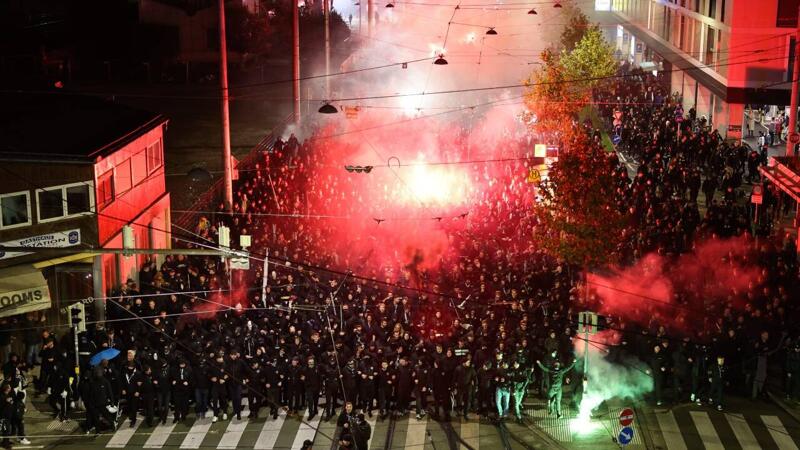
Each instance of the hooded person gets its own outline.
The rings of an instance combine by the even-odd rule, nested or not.
[[[537,359],[536,363],[544,373],[544,374],[550,378],[550,388],[547,394],[548,402],[548,414],[556,414],[558,419],[562,417],[561,406],[562,395],[563,395],[562,389],[564,376],[576,365],[576,359],[569,366],[562,368],[560,361],[555,361],[552,367],[547,367],[541,364]]]

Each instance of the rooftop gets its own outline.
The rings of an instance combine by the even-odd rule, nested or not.
[[[106,156],[165,120],[160,114],[135,109],[99,98],[56,91],[31,93],[0,93],[0,145],[0,160],[28,161],[33,160],[56,160],[68,162],[92,162],[99,156]]]

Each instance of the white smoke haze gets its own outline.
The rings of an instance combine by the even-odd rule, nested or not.
[[[394,2],[394,8],[385,8],[388,0],[374,1],[373,6],[376,17],[370,34],[367,17],[367,0],[362,0],[360,6],[342,1],[333,3],[335,8],[347,23],[349,14],[353,16],[352,37],[358,44],[355,51],[338,67],[331,67],[331,72],[350,71],[407,62],[407,69],[398,65],[330,78],[331,94],[326,93],[322,79],[311,82],[310,118],[323,128],[332,124],[337,132],[363,128],[362,119],[387,124],[401,120],[435,114],[435,118],[413,121],[413,127],[422,121],[457,122],[478,132],[485,138],[495,138],[511,131],[518,133],[524,132],[524,127],[517,118],[523,110],[522,99],[525,89],[520,87],[434,95],[430,92],[471,89],[522,84],[540,62],[540,54],[546,48],[557,42],[570,13],[569,2],[561,2],[567,7],[553,8],[540,2],[528,5],[517,2],[492,2],[488,0],[473,0],[457,9],[454,0]],[[358,119],[343,120],[344,114],[324,115],[315,112],[328,99],[336,108],[359,107]],[[433,61],[439,53],[445,55],[448,65],[434,65]],[[471,110],[447,113],[455,109],[487,104]],[[532,5],[537,11],[536,15],[527,14]],[[358,26],[359,8],[362,12],[362,24]],[[370,133],[376,135],[392,134],[383,128],[381,133]],[[485,35],[491,27],[498,35]],[[502,109],[497,118],[491,109]],[[323,66],[314,61],[315,68]]]

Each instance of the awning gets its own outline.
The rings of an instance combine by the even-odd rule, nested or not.
[[[774,157],[770,159],[770,166],[759,166],[759,172],[768,179],[780,189],[796,201],[800,202],[800,176],[792,170],[793,161],[789,158],[783,157]]]
[[[33,263],[33,268],[40,269],[56,265],[72,262],[89,263],[89,264],[93,263],[93,257],[97,254],[89,252],[84,252],[71,255],[67,255]]]
[[[0,270],[0,317],[6,317],[49,308],[52,305],[48,286],[44,277],[40,271],[28,265],[22,265]]]

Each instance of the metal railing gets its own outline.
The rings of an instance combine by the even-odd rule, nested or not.
[[[216,211],[218,204],[222,198],[222,193],[224,178],[220,177],[212,185],[208,190],[199,196],[192,206],[182,212],[178,219],[173,219],[173,223],[179,227],[191,230],[196,224],[201,211]],[[271,152],[274,144],[284,129],[293,120],[293,115],[290,114],[276,126],[249,151],[247,155],[238,162],[236,169],[243,171],[253,168],[262,154]]]

